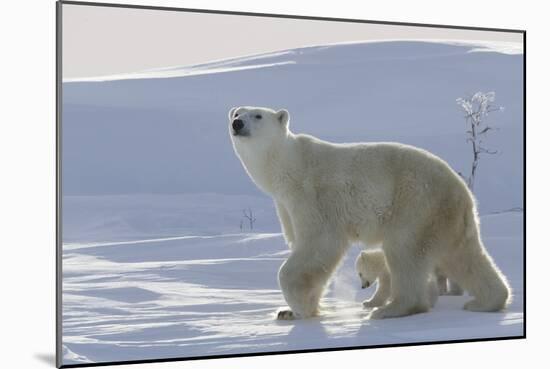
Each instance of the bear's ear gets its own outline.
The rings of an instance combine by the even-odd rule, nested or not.
[[[234,107],[230,109],[228,116],[229,120],[232,121],[234,116],[235,111],[239,108],[238,107]]]
[[[277,110],[276,116],[278,121],[284,126],[288,126],[289,120],[289,113],[286,109],[282,109],[278,111]]]

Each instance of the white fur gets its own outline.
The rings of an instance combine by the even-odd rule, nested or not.
[[[368,250],[360,253],[356,260],[356,270],[361,281],[362,288],[367,288],[377,282],[377,288],[371,299],[363,301],[363,306],[367,308],[379,307],[384,305],[389,301],[391,294],[391,276],[382,250]],[[428,277],[428,297],[431,307],[435,306],[439,295],[439,288],[437,279],[434,273],[430,273]]]
[[[229,129],[235,151],[248,174],[258,187],[273,197],[286,239],[292,252],[279,271],[279,283],[290,309],[279,313],[281,319],[306,318],[317,315],[319,302],[326,284],[351,242],[360,241],[366,245],[381,243],[391,275],[391,294],[389,303],[375,309],[371,318],[397,317],[429,310],[427,287],[428,275],[436,266],[473,296],[464,308],[473,311],[496,311],[505,307],[511,294],[508,284],[481,242],[474,199],[464,182],[444,161],[424,150],[396,143],[374,143],[336,144],[323,141],[308,135],[294,134],[288,129],[289,115],[286,110],[275,111],[267,108],[239,107],[229,111]],[[231,123],[237,117],[244,122],[246,136],[236,135]]]

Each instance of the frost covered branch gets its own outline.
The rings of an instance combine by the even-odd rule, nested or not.
[[[471,168],[469,176],[466,180],[469,187],[473,192],[476,173],[481,154],[496,154],[498,151],[488,149],[482,146],[482,137],[495,128],[488,125],[484,122],[484,118],[488,116],[491,112],[503,110],[503,107],[494,107],[495,96],[495,92],[478,92],[468,97],[456,99],[457,104],[461,107],[466,114],[465,118],[469,127],[466,132],[468,135],[467,142],[471,143],[473,156]]]

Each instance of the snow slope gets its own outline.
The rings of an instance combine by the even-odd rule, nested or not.
[[[240,164],[233,154],[227,130],[227,112],[234,105],[253,105],[288,108],[291,115],[291,128],[296,132],[305,132],[336,142],[365,141],[398,141],[426,148],[445,159],[458,171],[467,173],[471,160],[470,146],[466,142],[466,125],[455,99],[479,91],[495,91],[497,103],[506,109],[502,112],[494,113],[489,118],[497,130],[488,135],[485,144],[488,148],[499,150],[499,155],[482,158],[480,163],[476,193],[482,213],[522,206],[523,135],[522,56],[491,52],[472,52],[477,46],[416,42],[379,42],[310,47],[184,68],[174,68],[151,72],[138,78],[95,82],[66,82],[63,87],[63,190],[65,195],[105,195],[139,193],[188,193],[207,192],[225,194],[259,195],[257,189],[243,173]],[[183,69],[183,77],[159,78],[181,74]]]
[[[518,335],[523,332],[523,213],[504,210],[523,206],[522,54],[476,45],[398,41],[320,46],[290,50],[187,67],[166,68],[135,75],[83,81],[66,81],[63,86],[63,205],[63,326],[64,364],[286,350]],[[309,321],[275,322],[274,310],[285,305],[277,284],[277,270],[287,255],[272,201],[257,190],[246,175],[231,148],[227,130],[227,111],[235,105],[259,105],[290,109],[292,129],[337,142],[364,141],[398,141],[426,148],[448,161],[458,171],[467,172],[471,154],[465,139],[465,123],[455,98],[479,91],[496,91],[497,103],[506,109],[489,117],[497,130],[488,137],[485,145],[501,153],[481,159],[475,190],[482,216],[482,234],[488,248],[514,287],[515,301],[506,312],[491,314],[470,313],[460,309],[468,297],[442,297],[433,312],[400,319],[370,322],[360,304],[373,291],[361,290],[352,263],[360,249],[355,245],[338,271],[323,302],[325,309],[323,316]],[[251,230],[243,220],[242,210],[250,208],[258,219]]]

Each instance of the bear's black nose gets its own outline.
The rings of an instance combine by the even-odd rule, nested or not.
[[[243,120],[237,119],[235,120],[234,120],[232,124],[232,128],[237,132],[243,128],[244,126]]]

